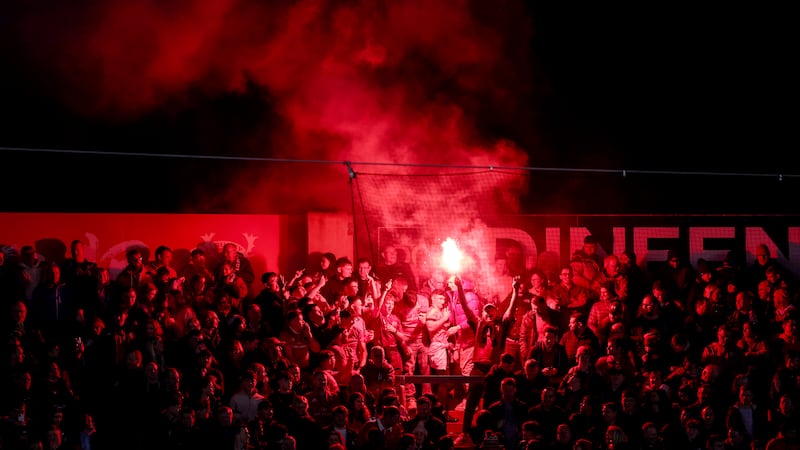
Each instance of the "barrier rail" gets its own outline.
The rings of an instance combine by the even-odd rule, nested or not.
[[[472,383],[483,382],[485,379],[485,375],[472,375],[468,376],[462,375],[396,375],[395,378],[398,384],[417,383],[453,383],[457,382],[466,383]]]

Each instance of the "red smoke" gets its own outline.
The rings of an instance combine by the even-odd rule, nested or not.
[[[274,119],[220,152],[282,158],[440,164],[527,165],[527,153],[495,131],[519,116],[531,88],[528,45],[532,31],[521,1],[411,0],[386,1],[376,0],[313,0],[239,1],[235,0],[147,1],[114,0],[90,3],[92,8],[58,2],[49,15],[31,14],[26,24],[26,43],[42,68],[52,74],[55,93],[80,114],[123,122],[162,109],[177,114],[192,106],[192,96],[199,92],[208,97],[232,93],[247,93],[253,84],[263,89]],[[243,181],[216,200],[240,209],[251,202],[269,203],[271,198],[286,200],[288,195],[316,209],[350,209],[347,173],[342,166],[327,169],[337,180],[320,180],[320,172],[305,166],[290,174],[285,168],[255,164],[254,171],[238,173],[235,179]],[[408,170],[385,167],[380,171]]]

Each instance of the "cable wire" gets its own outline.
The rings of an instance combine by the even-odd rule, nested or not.
[[[351,177],[356,174],[351,167],[356,165],[365,166],[403,167],[449,169],[479,169],[493,171],[501,170],[516,171],[566,173],[579,173],[616,174],[626,177],[630,175],[694,176],[709,176],[759,178],[775,178],[779,181],[789,178],[800,178],[800,174],[745,172],[727,172],[705,171],[627,169],[578,168],[570,167],[503,166],[495,165],[477,165],[391,162],[331,160],[260,157],[228,155],[202,155],[167,153],[137,152],[112,152],[85,150],[41,148],[9,147],[0,146],[0,152],[39,153],[48,153],[80,155],[180,159],[245,161],[339,165],[346,165]]]

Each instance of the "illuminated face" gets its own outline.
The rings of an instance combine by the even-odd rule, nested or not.
[[[296,396],[293,405],[295,412],[302,416],[306,415],[308,407],[307,401],[306,401],[305,397],[300,396]]]
[[[272,292],[279,292],[280,290],[279,282],[279,278],[277,275],[273,275],[268,278],[266,284],[265,282],[265,287],[266,287]]]
[[[571,269],[562,269],[560,273],[560,280],[562,284],[568,285],[572,282],[573,276]]]
[[[127,258],[127,259],[130,266],[135,268],[140,270],[143,266],[143,259],[140,253],[134,253]]]
[[[343,278],[347,278],[352,276],[353,272],[353,265],[351,264],[345,264],[340,267],[339,266],[338,273],[339,271],[341,277]]]
[[[397,261],[397,252],[396,248],[392,246],[387,246],[382,253],[383,258],[386,265],[394,265]]]
[[[351,282],[344,286],[344,295],[349,297],[353,297],[358,294],[358,291],[359,285],[357,281],[351,281]]]
[[[356,298],[351,302],[350,307],[351,310],[355,316],[359,316],[362,314],[363,310],[363,302],[360,298]]]
[[[742,331],[744,336],[750,338],[754,337],[754,331],[753,327],[750,322],[745,322],[742,327]]]
[[[71,250],[73,258],[79,261],[83,259],[84,253],[84,247],[82,242],[79,241],[72,245],[72,246]]]
[[[548,405],[552,405],[555,403],[556,399],[556,394],[555,390],[548,388],[547,388],[542,391],[541,396],[541,400],[543,404]]]
[[[431,296],[431,301],[432,305],[438,309],[442,309],[444,306],[445,302],[445,298],[443,295],[437,294]]]
[[[444,289],[445,279],[446,278],[444,272],[441,270],[437,269],[431,274],[431,278],[429,280],[429,286],[433,289]]]
[[[544,343],[546,347],[551,348],[557,343],[557,338],[556,334],[550,331],[548,331],[544,333]]]
[[[101,285],[106,285],[111,282],[110,281],[110,275],[108,271],[106,270],[98,270],[97,274],[98,280]]]
[[[226,244],[223,251],[224,259],[231,262],[235,261],[238,252],[235,246],[231,244]]]
[[[500,274],[504,274],[507,273],[508,267],[508,263],[507,259],[501,258],[499,258],[494,260],[495,264],[495,269],[496,273]]]
[[[50,269],[51,277],[54,282],[58,282],[60,280],[61,274],[61,270],[59,265],[55,264],[54,264],[50,266]]]
[[[768,270],[765,274],[766,280],[770,283],[774,285],[779,281],[779,276],[777,272]]]
[[[18,302],[14,304],[13,312],[15,323],[22,323],[26,320],[27,314],[27,309],[26,305],[22,302]]]
[[[199,267],[205,267],[206,263],[206,258],[204,254],[199,253],[193,256],[192,257],[192,264],[196,265]]]
[[[741,404],[746,405],[750,405],[752,402],[753,398],[753,394],[751,390],[744,387],[740,388],[739,396],[739,400]]]
[[[607,273],[611,276],[615,276],[620,273],[619,272],[619,265],[620,267],[619,260],[616,258],[609,258],[605,263],[605,268]]]
[[[739,292],[736,297],[736,306],[737,310],[745,312],[749,311],[752,305],[751,304],[750,297],[743,292]]]
[[[165,250],[161,255],[161,261],[165,266],[169,266],[172,262],[173,258],[173,252],[169,250]]]
[[[360,278],[365,279],[366,279],[372,269],[371,266],[372,265],[368,262],[364,261],[359,263],[358,267],[358,271]]]

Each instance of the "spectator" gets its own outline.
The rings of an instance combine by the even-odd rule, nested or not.
[[[226,243],[223,247],[221,252],[222,260],[217,267],[215,275],[215,279],[219,280],[226,276],[223,268],[226,261],[237,277],[243,280],[249,290],[255,278],[255,274],[250,261],[242,252],[238,250],[236,244],[230,243]]]

